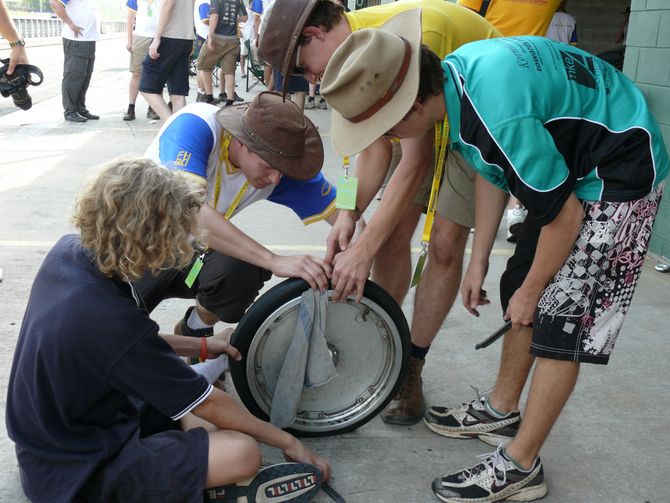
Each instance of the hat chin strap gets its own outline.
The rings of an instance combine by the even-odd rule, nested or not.
[[[345,118],[352,123],[357,123],[367,119],[374,115],[377,112],[393,98],[402,84],[407,74],[411,58],[411,46],[408,40],[402,37],[401,37],[405,48],[405,52],[402,64],[396,76],[392,82],[388,90],[371,106],[361,113],[351,118]]]

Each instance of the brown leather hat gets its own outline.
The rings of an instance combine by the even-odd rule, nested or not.
[[[285,96],[288,86],[288,79],[293,72],[295,65],[295,54],[298,40],[307,22],[319,0],[275,0],[264,14],[258,50],[260,57],[269,64],[279,69],[283,76],[283,96]]]
[[[324,151],[321,138],[314,124],[305,116],[297,105],[290,101],[285,101],[278,93],[262,92],[249,103],[223,108],[216,113],[216,120],[237,139],[271,166],[290,178],[301,180],[310,179],[321,170],[324,159]]]

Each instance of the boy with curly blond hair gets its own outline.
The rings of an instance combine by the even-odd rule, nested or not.
[[[177,502],[230,501],[231,492],[242,495],[251,488],[239,482],[255,475],[262,460],[257,440],[281,448],[286,458],[299,462],[269,466],[255,476],[271,484],[273,479],[291,477],[304,481],[303,490],[317,490],[322,477],[329,477],[330,466],[295,438],[246,412],[231,396],[213,386],[178,357],[176,348],[186,357],[200,353],[203,358],[226,354],[239,359],[239,353],[222,338],[200,339],[159,334],[131,283],[148,271],[155,273],[163,267],[183,267],[191,258],[198,214],[204,202],[204,192],[177,171],[163,168],[146,159],[123,159],[108,164],[77,201],[74,222],[81,235],[66,235],[59,240],[46,257],[34,281],[15,352],[7,395],[6,422],[9,436],[15,443],[24,492],[31,501],[69,502],[76,501]],[[300,501],[292,495],[272,501]]]

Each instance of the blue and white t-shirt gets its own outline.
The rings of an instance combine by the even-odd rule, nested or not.
[[[144,37],[153,38],[155,34],[161,7],[161,0],[127,0],[126,5],[129,9],[136,12],[134,34]]]
[[[215,209],[222,214],[226,213],[232,202],[242,189],[246,178],[240,169],[227,162],[227,153],[222,152],[225,129],[215,118],[218,107],[203,103],[195,103],[186,106],[168,119],[145,153],[145,156],[166,167],[180,169],[192,175],[207,186],[209,200],[214,202],[217,171],[221,180],[219,197]],[[316,176],[309,180],[301,181],[282,176],[279,185],[272,185],[259,189],[248,186],[231,217],[254,202],[265,199],[288,207],[293,210],[306,225],[326,218],[335,211],[336,188],[327,181],[320,171]]]

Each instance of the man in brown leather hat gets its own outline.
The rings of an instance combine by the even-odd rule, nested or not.
[[[205,103],[195,103],[185,107],[167,121],[144,155],[163,165],[177,169],[190,176],[207,190],[209,203],[200,212],[201,225],[207,232],[209,250],[194,256],[191,265],[183,270],[171,269],[163,271],[157,276],[146,275],[135,285],[148,311],[153,310],[164,298],[196,298],[196,303],[177,324],[175,333],[200,337],[212,335],[215,322],[237,323],[272,273],[280,277],[301,277],[313,288],[326,289],[331,268],[323,260],[309,255],[279,256],[252,239],[229,221],[231,217],[254,202],[265,199],[291,208],[306,225],[324,219],[331,223],[335,220],[335,188],[322,176],[323,146],[317,129],[302,113],[296,105],[277,94],[265,92],[258,95],[252,102],[221,109]]]
[[[365,280],[372,269],[372,279],[385,289],[401,304],[409,287],[411,272],[410,243],[421,214],[428,203],[433,178],[434,136],[432,132],[419,139],[404,139],[392,149],[402,156],[396,170],[390,179],[379,208],[354,243],[350,243],[356,219],[376,195],[389,168],[392,146],[388,138],[380,138],[366,148],[357,156],[355,170],[358,178],[357,211],[341,211],[328,239],[327,261],[333,262],[332,283],[336,299],[352,295],[360,298]],[[442,58],[465,43],[500,36],[499,32],[487,21],[470,10],[442,0],[406,0],[345,13],[341,6],[329,0],[275,0],[268,10],[262,30],[259,51],[265,60],[281,68],[284,75],[302,71],[309,81],[321,76],[333,54],[351,34],[365,28],[376,28],[405,16],[418,16],[420,41]],[[446,155],[445,171],[439,191],[433,229],[423,233],[430,238],[427,267],[417,288],[411,331],[412,353],[410,369],[397,397],[381,415],[385,423],[414,424],[421,419],[425,408],[421,376],[426,355],[457,295],[461,276],[465,246],[474,222],[474,173],[458,154]],[[345,145],[332,144],[340,154],[360,152],[354,140]]]

